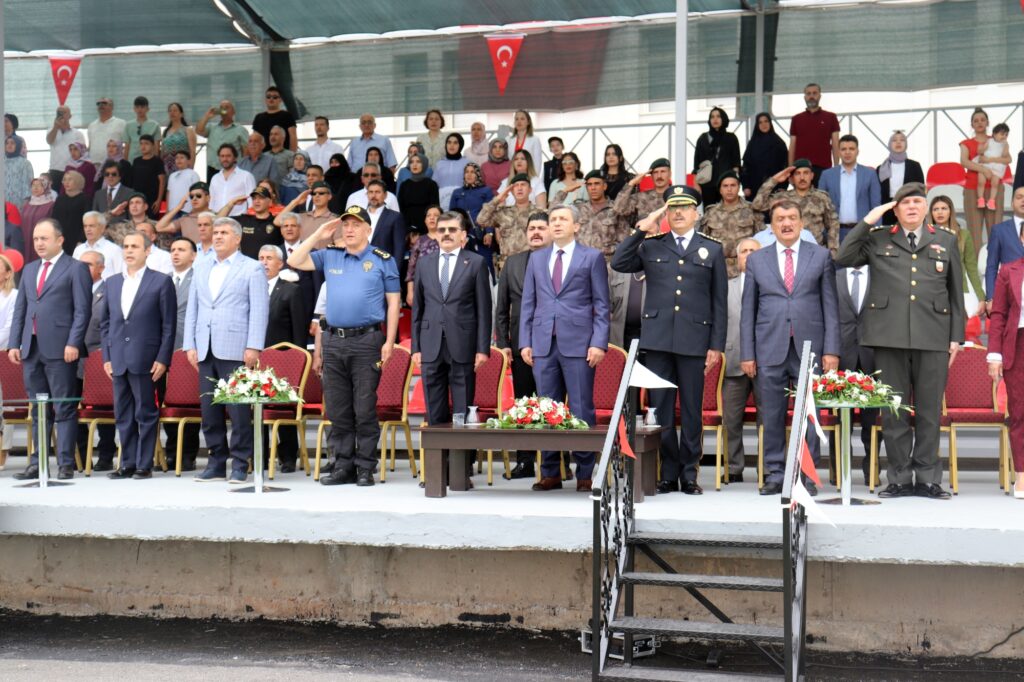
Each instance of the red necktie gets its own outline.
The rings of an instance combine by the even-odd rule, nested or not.
[[[563,268],[563,263],[562,259],[564,251],[560,249],[557,253],[556,261],[553,268],[552,279],[553,288],[556,294],[559,294],[562,286]]]
[[[793,250],[788,248],[784,250],[786,258],[784,268],[784,284],[787,291],[790,295],[793,291],[795,275],[793,256]]]
[[[50,261],[44,261],[41,274],[37,286],[37,299],[40,296],[45,284],[51,263]],[[36,320],[33,318],[33,334],[35,334],[37,330]]]

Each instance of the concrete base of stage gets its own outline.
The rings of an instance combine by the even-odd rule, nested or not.
[[[76,477],[73,486],[43,490],[16,488],[10,470],[0,473],[0,607],[39,613],[328,620],[342,623],[417,626],[452,624],[574,630],[586,625],[591,609],[591,499],[570,489],[533,494],[529,481],[497,481],[489,488],[483,476],[474,476],[476,490],[427,500],[403,463],[385,484],[369,488],[320,486],[302,474],[279,475],[274,484],[290,491],[259,496],[230,493],[227,483],[199,484],[162,473],[147,481]],[[824,507],[836,527],[817,521],[810,527],[808,626],[813,648],[906,655],[963,656],[985,651],[1019,627],[1023,613],[1024,505],[997,490],[995,472],[961,474],[961,495],[949,502],[907,498],[868,507]],[[703,497],[656,496],[637,506],[638,526],[645,530],[781,534],[779,499],[758,497],[753,483],[735,484],[716,493],[705,468]],[[667,557],[679,572],[779,576],[779,559],[668,553]],[[710,592],[711,597],[736,622],[781,624],[781,594]],[[706,620],[709,616],[684,592],[649,587],[638,592],[638,613]],[[984,655],[1024,657],[1024,636],[1017,635]],[[867,489],[857,485],[854,496],[868,497]]]

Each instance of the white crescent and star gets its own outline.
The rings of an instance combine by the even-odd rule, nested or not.
[[[500,61],[502,67],[508,67],[508,62],[507,60],[512,58],[513,52],[511,48],[507,45],[501,45],[497,50],[495,54]],[[502,55],[503,51],[507,51],[508,57],[503,59]]]
[[[68,81],[67,79],[72,76],[72,69],[66,65],[62,65],[56,70],[56,74],[62,86],[67,85]],[[67,72],[67,76],[61,76],[62,72],[66,70]]]

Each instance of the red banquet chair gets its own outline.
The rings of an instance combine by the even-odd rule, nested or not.
[[[930,166],[926,174],[926,188],[929,190],[936,186],[945,185],[955,185],[963,187],[966,182],[966,170],[957,162],[939,162]]]
[[[260,366],[273,369],[278,377],[284,379],[297,390],[298,396],[303,396],[305,384],[312,362],[311,354],[305,349],[290,343],[282,342],[260,351]],[[285,425],[294,426],[297,430],[303,426],[303,402],[296,403],[271,403],[264,406],[263,411],[264,424],[270,428],[269,441],[269,477],[272,481],[275,475],[278,446],[277,439],[280,427]],[[308,473],[310,469],[304,433],[299,433],[299,453],[303,468]]]
[[[320,375],[310,369],[303,392],[303,410],[299,430],[300,438],[305,439],[309,421],[324,421],[323,388]],[[306,476],[310,475],[311,471],[307,469]]]
[[[721,486],[723,466],[727,469],[725,459],[727,455],[725,436],[722,394],[725,372],[724,353],[720,353],[717,361],[705,375],[702,404],[702,434],[707,431],[715,433],[715,489],[720,490]],[[677,394],[677,410],[678,408],[678,392]]]
[[[609,344],[608,349],[601,363],[597,365],[595,372],[593,398],[597,425],[608,425],[614,411],[615,401],[625,368],[628,353],[622,348],[613,344]]]
[[[23,402],[27,404],[3,409],[3,423],[25,425],[27,429],[27,451],[28,457],[32,456],[34,445],[32,427],[33,422],[27,401],[28,397],[24,384],[22,367],[11,362],[6,353],[2,353],[0,359],[0,384],[3,388],[3,400],[11,402]]]
[[[506,357],[499,348],[491,346],[489,350],[489,358],[476,372],[476,379],[474,393],[474,401],[478,409],[478,417],[481,423],[485,423],[488,418],[500,418],[503,413],[502,399],[504,392],[504,387],[509,367]],[[487,485],[493,485],[493,450],[487,450]],[[511,471],[509,457],[507,450],[502,450],[505,475],[509,475]]]
[[[182,456],[184,441],[184,430],[188,423],[200,424],[202,420],[198,370],[188,361],[187,352],[183,350],[177,350],[173,353],[170,366],[167,373],[164,402],[159,411],[159,423],[177,425],[178,430],[175,456],[175,475],[180,477],[182,469]]]
[[[96,429],[99,424],[116,424],[114,412],[114,400],[112,379],[104,372],[102,354],[94,351],[85,359],[82,398],[78,413],[79,422],[88,425],[87,450],[84,454],[84,470],[86,476],[91,476],[92,466],[93,441]],[[158,456],[158,462],[166,472],[166,459]],[[119,466],[121,451],[119,446]]]

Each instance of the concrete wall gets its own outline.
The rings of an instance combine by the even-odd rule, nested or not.
[[[590,615],[590,556],[571,552],[411,549],[341,545],[80,539],[8,535],[0,538],[0,607],[43,614],[83,615],[102,614],[200,618],[208,617],[328,620],[342,623],[417,626],[449,624],[578,630]],[[808,628],[814,649],[960,657],[988,649],[1019,625],[1024,608],[1024,582],[1013,568],[909,565],[814,563],[809,568]],[[782,597],[778,594],[711,592],[707,593],[736,622],[781,624]],[[666,556],[680,572],[777,576],[781,565],[771,560]],[[708,620],[708,616],[686,593],[659,587],[638,591],[638,614]],[[1024,657],[1024,636],[1017,636],[988,655]],[[638,560],[639,570],[657,570]]]

